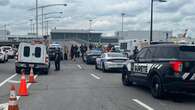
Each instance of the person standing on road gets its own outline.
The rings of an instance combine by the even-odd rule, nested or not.
[[[137,46],[136,45],[133,51],[133,57],[134,59],[137,55],[139,51]]]
[[[80,47],[81,57],[82,55],[82,59],[83,61],[85,51],[84,46],[85,45],[81,45]]]
[[[60,62],[61,58],[60,55],[60,51],[59,47],[56,51],[55,56],[55,70],[58,71],[60,70]]]
[[[74,57],[74,51],[73,53],[74,49],[74,46],[72,44],[70,51],[70,56],[72,61]]]

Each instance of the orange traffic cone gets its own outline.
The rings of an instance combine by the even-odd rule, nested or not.
[[[36,83],[34,76],[34,73],[32,67],[30,71],[29,79],[28,83]]]
[[[19,108],[16,96],[15,86],[13,84],[11,87],[9,100],[8,109],[9,110],[19,110]]]
[[[24,72],[24,69],[22,72],[22,76],[21,77],[19,90],[18,95],[21,96],[28,96],[28,92],[27,87],[26,80]]]

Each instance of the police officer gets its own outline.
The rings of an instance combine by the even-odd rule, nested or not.
[[[60,48],[57,48],[55,55],[55,70],[58,71],[60,70],[60,62],[61,58],[60,53]]]
[[[133,57],[135,58],[137,55],[139,51],[137,46],[136,45],[133,51]]]

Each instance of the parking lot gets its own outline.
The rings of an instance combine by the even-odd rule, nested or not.
[[[50,70],[49,75],[38,75],[37,79],[37,83],[29,85],[29,96],[25,97],[20,97],[19,101],[19,105],[21,110],[52,110],[56,109],[58,110],[62,109],[71,110],[139,110],[187,110],[194,110],[195,104],[194,106],[195,99],[195,95],[189,95],[182,94],[166,96],[168,97],[165,99],[154,99],[147,88],[137,86],[127,87],[123,86],[121,82],[121,73],[113,72],[104,73],[100,71],[95,69],[94,65],[88,65],[84,64],[81,60],[77,60],[76,62],[72,61],[63,61],[61,67],[61,71],[54,71],[54,66],[52,63]],[[0,101],[1,104],[0,109],[4,110],[3,105],[7,103],[9,95],[10,84],[13,83],[18,86],[18,82],[20,79],[20,75],[16,74],[15,75],[14,60],[9,60],[8,63],[0,63]]]

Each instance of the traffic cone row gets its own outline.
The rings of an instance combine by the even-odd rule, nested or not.
[[[15,87],[16,86],[12,85],[10,90],[10,94],[8,106],[8,110],[19,110],[19,108],[17,100]],[[28,91],[26,79],[24,70],[22,70],[21,81],[20,79],[20,84],[18,92],[19,97],[20,96],[28,96]],[[28,83],[36,83],[34,76],[34,73],[32,67],[30,71],[29,79]]]

